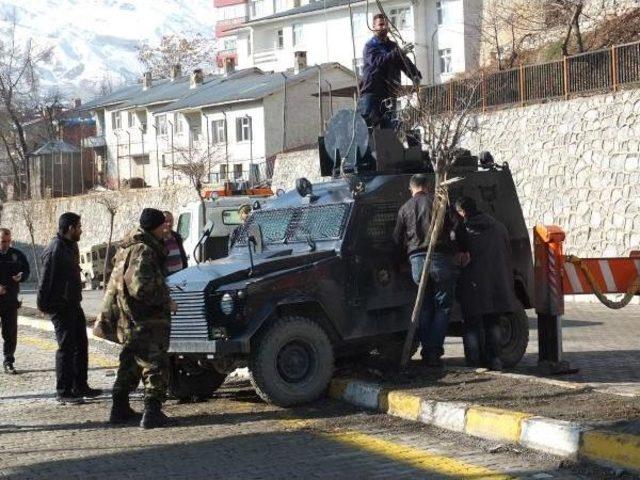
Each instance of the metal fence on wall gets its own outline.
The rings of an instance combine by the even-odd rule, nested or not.
[[[532,103],[559,98],[568,98],[573,95],[585,93],[614,91],[623,86],[640,82],[640,42],[637,42],[566,57],[561,60],[533,65],[522,65],[516,68],[483,75],[475,80],[457,80],[424,88],[421,92],[424,96],[426,106],[431,112],[441,113],[458,109],[465,105],[471,105],[475,108],[486,110],[494,107]],[[476,86],[472,91],[470,85],[475,82]]]

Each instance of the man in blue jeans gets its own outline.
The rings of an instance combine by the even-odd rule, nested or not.
[[[451,221],[447,218],[434,248],[429,271],[429,279],[423,305],[419,329],[422,359],[428,366],[437,367],[442,366],[441,358],[444,353],[444,342],[455,295],[455,288],[459,273],[460,257],[457,246],[453,238]],[[429,178],[423,174],[412,175],[409,187],[412,197],[400,208],[394,232],[395,243],[406,247],[411,265],[414,283],[419,284],[426,257],[429,242],[433,200],[432,194],[428,192]]]

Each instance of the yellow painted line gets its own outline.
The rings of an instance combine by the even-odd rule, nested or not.
[[[458,479],[489,480],[501,480],[512,479],[513,477],[483,467],[465,463],[443,455],[429,452],[418,448],[381,439],[375,436],[353,431],[333,432],[321,431],[313,431],[314,434],[348,447],[391,460],[431,474],[435,473]],[[321,423],[316,419],[285,419],[277,423],[288,430],[300,430],[310,428]]]
[[[631,469],[640,470],[640,437],[632,435],[593,431],[588,431],[583,434],[581,447],[579,453],[588,457],[594,460],[599,460],[617,466],[623,466]]]
[[[398,391],[390,391],[387,396],[387,413],[399,417],[410,420],[417,420],[420,414],[421,408],[421,400],[419,397]]]
[[[18,343],[32,346],[48,351],[55,351],[58,347],[55,341],[38,338],[37,337],[21,336],[18,341]],[[100,354],[90,353],[89,356],[89,361],[90,365],[93,365],[106,368],[117,368],[118,364],[117,360],[112,357]]]
[[[346,432],[344,433],[336,433],[324,434],[324,436],[341,444],[392,460],[429,473],[436,473],[459,479],[490,479],[495,480],[513,478],[507,475],[486,468],[465,463],[445,456],[424,451],[414,447],[395,443],[368,435],[354,432]]]
[[[498,440],[502,440],[517,443],[520,439],[522,421],[533,416],[529,414],[486,407],[470,407],[467,411],[465,433],[484,438]]]

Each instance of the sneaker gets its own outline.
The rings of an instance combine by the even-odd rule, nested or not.
[[[87,386],[88,387],[86,387],[82,389],[74,389],[73,392],[74,395],[80,397],[90,398],[94,398],[99,396],[103,394],[103,390],[101,389],[94,389]]]
[[[71,405],[84,403],[83,397],[73,393],[58,393],[56,399],[61,405],[71,404]]]
[[[3,365],[4,368],[4,372],[8,374],[12,374],[14,375],[18,373],[14,367],[13,363],[7,362],[6,361]]]

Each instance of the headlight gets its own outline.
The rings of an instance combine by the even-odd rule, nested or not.
[[[229,293],[225,293],[222,297],[220,301],[220,309],[224,315],[228,316],[232,314],[234,310],[234,299]]]

